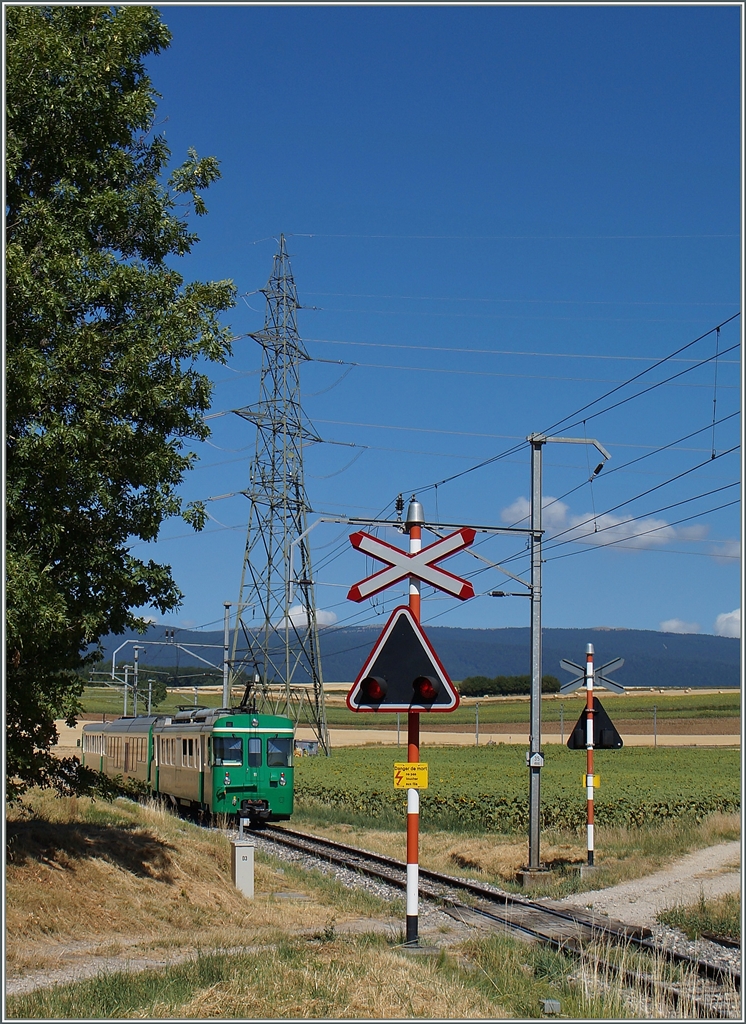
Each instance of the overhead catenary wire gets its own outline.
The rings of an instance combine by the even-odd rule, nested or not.
[[[604,471],[604,480],[613,474],[628,469],[629,467],[675,446],[688,439],[710,429],[710,424],[681,437],[672,442],[658,447],[625,463],[613,467]],[[542,505],[542,509],[545,510],[585,486],[590,480],[585,479],[560,495]],[[716,421],[720,424],[737,416],[741,413],[737,411]]]
[[[697,464],[638,494],[618,503],[600,514],[607,515],[664,487],[710,464],[712,460],[708,460]],[[593,516],[547,539],[554,540],[566,533],[592,521]],[[740,450],[740,445],[736,445],[717,455],[716,458],[721,458]]]
[[[714,373],[713,409],[712,434],[712,457],[715,457],[715,428],[717,397],[718,375],[720,329],[718,328],[716,332],[715,360]]]
[[[731,488],[739,486],[739,481],[734,481],[729,483],[636,515],[600,527],[592,532],[594,536],[610,530],[616,529],[637,522],[643,522],[653,516],[688,503],[704,498]],[[579,530],[593,521],[592,517],[575,524],[555,534],[548,536],[543,544],[542,555],[564,545],[574,543],[580,543],[589,535],[590,531],[579,536],[557,541],[561,537]],[[513,561],[524,553],[522,552],[516,555],[507,557],[503,561],[507,563]],[[601,519],[612,511],[602,513],[596,518]],[[635,539],[633,535],[623,539]]]
[[[567,421],[608,398],[622,388],[631,384],[656,368],[687,350],[713,333],[719,330],[740,316],[740,311],[696,338],[682,346],[667,356],[657,360],[648,367],[608,392],[557,421],[545,429],[542,433],[549,433],[564,424],[563,429],[569,429],[576,424],[567,424]],[[701,366],[711,361],[713,357],[709,357],[698,362],[694,366]],[[624,400],[629,401],[643,394],[647,393],[648,389]],[[736,344],[726,351],[731,351],[740,346]],[[602,413],[594,413],[594,417]],[[587,419],[593,418],[588,415]],[[661,386],[657,384],[653,386]]]
[[[549,556],[546,561],[556,560],[578,554],[585,551],[614,546],[623,543],[631,544],[637,538],[690,521],[741,503],[739,498],[734,500],[664,525],[654,527],[632,537],[618,538],[599,544],[592,544],[587,547],[559,555]]]
[[[567,425],[569,420],[602,401],[664,363],[673,358],[740,316],[740,312],[728,318],[708,331],[675,350],[667,356],[660,359],[603,395],[562,418],[540,432],[547,435],[553,431],[557,432],[562,424],[565,431],[583,420]],[[423,493],[434,488],[453,481],[515,453],[524,446],[520,445],[499,453],[455,474],[429,484],[421,485],[414,489],[419,493]],[[624,399],[610,407],[586,417],[590,419],[618,407],[647,393],[661,384],[657,383],[646,389]],[[710,361],[713,357],[697,362],[683,373]]]

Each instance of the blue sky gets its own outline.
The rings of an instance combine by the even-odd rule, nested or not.
[[[712,331],[741,310],[740,10],[739,6],[296,6],[189,5],[160,6],[174,39],[169,50],[149,62],[163,130],[177,162],[189,146],[220,159],[223,179],[206,194],[209,216],[196,223],[202,241],[179,268],[187,279],[233,279],[243,297],[228,319],[238,336],[262,327],[263,297],[280,231],[286,234],[300,300],[299,327],[312,360],[303,368],[304,411],[326,443],[306,449],[304,470],[313,515],[389,516],[396,494],[417,492],[429,521],[509,526],[524,515],[530,484],[529,432],[598,438],[613,457],[591,484],[597,452],[582,445],[548,444],[544,450],[545,525],[544,624],[549,627],[615,626],[735,635],[739,611],[740,317]],[[161,621],[184,626],[221,625],[223,601],[237,599],[248,518],[248,501],[239,495],[209,502],[210,523],[200,536],[175,520],[165,524],[158,542],[134,550],[170,564],[185,596],[182,609]],[[403,587],[360,607],[344,600],[348,587],[374,568],[346,540],[349,528],[324,524],[312,532],[318,606],[340,625],[381,621],[405,595]],[[217,497],[247,487],[254,428],[234,414],[213,419],[211,442],[194,447],[201,461],[182,486],[186,499]],[[491,589],[517,589],[494,568],[473,577],[478,597],[464,603],[424,590],[423,623],[484,627],[528,625],[528,601],[485,596]],[[241,337],[227,368],[213,368],[215,412],[257,401],[261,352],[253,340]],[[527,579],[528,555],[522,540],[504,536],[481,539],[477,552]],[[470,574],[484,564],[463,553],[446,563],[451,572]],[[512,454],[436,487],[432,485],[518,446]],[[404,547],[405,538],[389,530],[381,536]],[[595,401],[640,373],[605,401]]]

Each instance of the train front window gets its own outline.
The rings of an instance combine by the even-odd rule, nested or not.
[[[272,737],[267,739],[267,765],[270,767],[291,767],[292,741],[290,737]]]
[[[262,763],[262,742],[260,738],[256,738],[250,737],[248,740],[248,763],[249,767],[259,767]]]
[[[243,762],[243,750],[242,739],[238,737],[214,736],[214,763],[217,765],[241,765]]]

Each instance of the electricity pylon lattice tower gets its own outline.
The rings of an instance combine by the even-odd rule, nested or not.
[[[330,753],[324,698],[319,640],[307,522],[309,507],[304,484],[303,447],[321,440],[306,419],[301,406],[300,367],[309,358],[299,334],[297,324],[298,297],[284,238],[281,234],[270,278],[263,294],[267,297],[264,329],[249,336],[263,348],[258,403],[233,411],[256,426],[256,443],[246,495],[251,504],[233,639],[231,662],[233,679],[246,673],[249,679],[244,701],[253,700],[259,710],[290,715],[296,722],[306,721],[313,728],[321,750]]]

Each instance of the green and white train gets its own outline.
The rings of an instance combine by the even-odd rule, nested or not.
[[[291,720],[280,716],[257,714],[245,709],[216,709],[195,708],[181,711],[173,715],[124,717],[109,723],[86,724],[83,728],[82,764],[124,781],[138,780],[154,793],[167,797],[172,804],[192,811],[248,817],[253,822],[289,820],[293,811],[294,773],[294,728]]]

